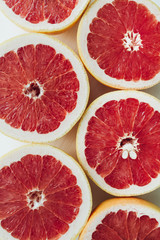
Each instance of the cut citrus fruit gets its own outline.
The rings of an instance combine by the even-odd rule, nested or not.
[[[90,188],[86,177],[79,165],[69,156],[60,150],[46,145],[30,145],[18,149],[8,154],[1,159],[0,166],[0,218],[1,222],[0,231],[0,238],[7,240],[15,239],[40,240],[52,239],[53,240],[63,239],[64,240],[75,239],[78,234],[88,219],[91,210],[92,202]]]
[[[23,28],[31,31],[40,32],[59,32],[65,30],[73,25],[80,17],[87,6],[90,0],[54,0],[50,1],[46,0],[25,0],[27,1],[19,0],[0,0],[0,9],[8,18],[19,26]]]
[[[103,95],[97,99],[91,104],[81,120],[78,130],[77,137],[77,152],[79,160],[84,168],[96,184],[104,190],[114,195],[123,196],[140,195],[152,191],[160,186],[160,105],[160,101],[148,94],[141,92],[124,90],[126,91],[121,91],[111,92]]]
[[[54,140],[62,136],[71,129],[81,116],[87,104],[89,93],[89,87],[87,75],[82,64],[76,55],[69,49],[60,42],[50,37],[40,34],[28,34],[11,39],[0,46],[0,130],[7,135],[20,140],[36,142],[45,142]]]
[[[151,1],[149,0],[133,0],[135,1],[127,0],[97,0],[90,6],[84,15],[80,23],[78,31],[78,46],[80,55],[85,65],[91,74],[98,80],[104,84],[113,87],[121,89],[142,89],[150,87],[156,84],[160,81],[160,47],[159,43],[160,39],[160,8]]]
[[[111,199],[104,202],[97,208],[91,216],[88,223],[84,229],[81,235],[79,240],[123,240],[160,240],[160,209],[156,206],[146,201],[140,199],[132,198],[121,199]]]

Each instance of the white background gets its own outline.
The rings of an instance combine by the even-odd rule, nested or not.
[[[14,36],[21,34],[26,33],[26,32],[15,25],[9,20],[0,12],[0,43]],[[51,145],[56,146],[63,150],[72,156],[76,159],[75,140],[77,124],[67,135],[51,144]],[[62,34],[56,35],[54,36],[67,44],[77,53],[76,34],[77,32],[78,22],[74,27]],[[115,90],[101,84],[88,74],[90,82],[91,90],[90,98],[89,102],[91,102],[96,98],[101,95],[107,92]],[[24,145],[24,143],[19,142],[9,138],[0,133],[0,156],[17,147]],[[106,199],[113,197],[99,189],[92,181],[90,181],[93,195],[93,209],[99,204]],[[160,189],[158,189],[149,194],[140,197],[154,203],[160,206]],[[160,84],[159,84],[145,91],[155,96],[160,99]],[[159,0],[154,1],[158,4]]]

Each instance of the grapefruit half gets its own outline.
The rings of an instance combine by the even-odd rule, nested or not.
[[[78,58],[67,46],[57,40],[42,34],[27,34],[12,39],[0,45],[0,130],[7,135],[20,140],[36,142],[45,142],[52,141],[62,136],[71,129],[81,116],[87,104],[89,93],[89,87],[87,75],[80,60]]]
[[[81,235],[79,240],[123,240],[160,240],[160,209],[156,206],[146,201],[140,199],[132,198],[120,199],[111,199],[104,202],[97,208],[91,216],[88,222]]]
[[[78,31],[78,47],[81,58],[90,73],[98,80],[102,83],[109,86],[120,89],[141,89],[148,88],[156,84],[160,81],[160,47],[159,43],[160,39],[160,8],[151,1],[149,0],[133,0],[135,1],[127,0],[96,0],[88,9],[81,20]]]
[[[44,240],[50,239],[55,240],[64,240],[75,239],[78,234],[88,219],[91,209],[92,203],[90,187],[86,177],[79,165],[69,156],[60,150],[46,145],[28,145],[12,152],[3,157],[0,162],[0,239],[11,240],[11,239]]]
[[[89,175],[96,184],[105,191],[118,196],[127,196],[144,194],[153,190],[160,186],[160,105],[160,101],[148,94],[141,92],[131,90],[129,91],[125,90],[123,91],[117,91],[104,94],[93,102],[85,113],[80,123],[77,134],[77,153],[80,162]]]
[[[87,6],[90,0],[33,0],[0,0],[0,9],[8,18],[19,26],[27,30],[37,32],[60,32],[72,26],[80,17]]]

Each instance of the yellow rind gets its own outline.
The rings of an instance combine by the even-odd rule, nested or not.
[[[81,48],[80,39],[81,31],[83,31],[82,26],[84,19],[84,18],[88,13],[94,4],[98,1],[101,1],[99,0],[93,0],[95,1],[91,4],[89,6],[83,15],[83,16],[80,21],[77,32],[77,46],[80,58],[82,61],[85,67],[92,76],[97,80],[104,85],[109,87],[114,88],[121,90],[141,90],[150,88],[159,83],[160,83],[160,79],[155,85],[154,81],[152,82],[154,83],[147,86],[141,87],[135,86],[137,87],[123,87],[119,84],[117,79],[117,84],[111,84],[106,81],[103,81],[100,77],[95,74],[94,75],[91,69],[90,69],[86,60],[83,54],[83,49]],[[159,6],[154,2],[151,1],[151,0],[147,0],[149,1],[154,5],[160,10],[160,6]],[[126,80],[126,84],[127,86],[127,82]],[[106,76],[107,78],[107,75]]]
[[[89,5],[90,1],[91,0],[87,0],[87,1],[84,7],[79,13],[73,21],[69,24],[64,27],[63,27],[60,29],[56,29],[56,30],[53,28],[52,30],[42,29],[39,31],[33,30],[32,28],[26,27],[25,27],[17,22],[18,21],[14,21],[9,15],[10,14],[5,14],[7,13],[3,10],[5,9],[0,9],[1,11],[5,16],[7,18],[16,25],[24,30],[29,32],[42,33],[47,33],[58,34],[62,33],[67,30],[71,28],[72,26],[76,24],[76,23],[80,18],[87,7]],[[52,25],[54,26],[54,24]]]
[[[78,166],[82,173],[87,183],[88,188],[90,195],[90,208],[88,212],[87,220],[86,220],[81,228],[78,233],[74,236],[73,236],[71,240],[76,240],[79,235],[84,228],[91,213],[92,209],[93,202],[92,199],[92,194],[90,185],[87,177],[79,163],[71,156],[62,150],[56,147],[55,147],[45,144],[37,143],[39,144],[30,144],[16,148],[17,149],[12,150],[9,152],[0,157],[0,163],[3,159],[3,158],[11,155],[18,150],[22,150],[22,152],[24,148],[28,147],[41,146],[45,148],[45,146],[49,147],[53,149],[56,149],[63,154],[69,156],[67,157],[71,158],[74,163]]]
[[[79,139],[81,125],[83,121],[85,116],[89,111],[91,106],[95,104],[98,100],[99,99],[104,95],[112,94],[112,92],[114,93],[116,91],[113,91],[108,93],[106,93],[95,99],[87,108],[80,121],[77,129],[76,140],[76,151],[78,160],[83,169],[89,178],[101,189],[105,192],[106,192],[111,195],[118,197],[127,197],[134,196],[132,197],[139,195],[139,196],[145,194],[144,193],[140,193],[136,194],[131,193],[130,195],[126,194],[128,195],[120,194],[116,194],[111,191],[107,190],[95,181],[95,180],[83,165],[82,160],[80,157],[78,143],[78,137]],[[160,103],[160,99],[158,99],[155,97],[149,94],[144,92],[139,92],[147,96],[151,97]],[[159,185],[151,190],[146,192],[145,193],[149,193],[159,188],[160,186],[160,182]],[[130,90],[130,89],[128,90],[122,90],[125,92],[138,92],[140,91],[134,90]],[[117,90],[116,93],[121,92],[121,90]]]
[[[80,236],[79,240],[87,240],[83,238],[88,230],[88,226],[89,227],[91,223],[95,221],[97,216],[98,215],[102,212],[109,209],[114,206],[119,205],[124,206],[128,204],[137,205],[141,206],[143,210],[143,206],[147,207],[151,209],[154,209],[159,215],[160,213],[160,208],[153,204],[144,200],[136,198],[113,198],[115,199],[110,199],[105,201],[98,206],[91,215],[91,216],[88,221],[88,222]],[[97,224],[99,224],[98,222]]]
[[[26,143],[40,143],[38,144],[45,143],[50,143],[62,137],[68,133],[81,118],[84,113],[85,110],[88,103],[90,92],[90,86],[88,76],[80,59],[76,53],[68,46],[64,43],[58,39],[52,36],[48,35],[47,36],[47,37],[53,39],[63,45],[69,50],[70,50],[75,57],[76,57],[79,62],[83,67],[84,71],[83,71],[85,75],[85,79],[87,84],[87,89],[88,89],[87,93],[88,93],[86,97],[87,100],[84,108],[81,114],[70,126],[71,127],[67,129],[64,134],[63,134],[59,137],[53,140],[41,142],[32,141],[32,138],[31,141],[23,140],[19,139],[17,135],[17,137],[10,136],[10,135],[5,133],[1,128],[0,131],[0,132],[6,136],[18,141]],[[9,43],[14,39],[16,39],[22,36],[26,36],[35,34],[37,35],[39,34],[40,36],[42,35],[46,35],[44,34],[45,33],[25,33],[18,36],[13,37],[1,43],[0,42],[0,47],[7,43]]]

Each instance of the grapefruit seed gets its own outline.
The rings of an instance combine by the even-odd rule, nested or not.
[[[25,29],[37,32],[59,32],[64,30],[68,28],[74,24],[80,17],[87,6],[90,0],[53,0],[55,1],[41,0],[42,1],[36,0],[32,1],[32,0],[23,1],[21,0],[17,1],[13,0],[0,0],[0,8],[9,19],[14,22],[21,27]]]
[[[46,142],[54,140],[62,136],[71,129],[81,116],[87,104],[89,92],[89,87],[85,71],[79,59],[66,46],[50,37],[40,34],[29,34],[14,38],[6,42],[0,46],[0,120],[0,129],[6,134],[14,138],[18,138],[20,140],[38,142]]]
[[[143,200],[134,198],[111,199],[104,202],[97,208],[91,216],[89,220],[80,237],[80,240],[86,240],[84,239],[91,240],[114,240],[141,240],[139,239],[148,240],[158,240],[160,235],[160,209],[152,204]]]
[[[126,0],[122,1],[118,0],[96,0],[88,9],[81,20],[78,31],[78,45],[79,53],[85,65],[91,74],[98,80],[104,84],[115,88],[124,89],[142,89],[150,87],[158,83],[160,78],[160,49],[159,45],[160,35],[160,8],[149,0]]]
[[[152,191],[160,186],[160,149],[159,145],[160,137],[160,101],[145,93],[133,91],[117,91],[102,95],[91,104],[85,114],[80,123],[77,134],[77,152],[79,160],[84,168],[99,187],[108,192],[114,195],[126,196],[139,195]]]
[[[61,239],[66,240],[75,238],[87,220],[91,209],[92,202],[90,188],[87,180],[82,170],[74,160],[63,152],[50,146],[34,145],[30,145],[16,150],[8,154],[1,159],[0,168],[0,217],[1,223],[0,238],[5,239],[25,239],[44,240],[48,239],[56,240]]]

